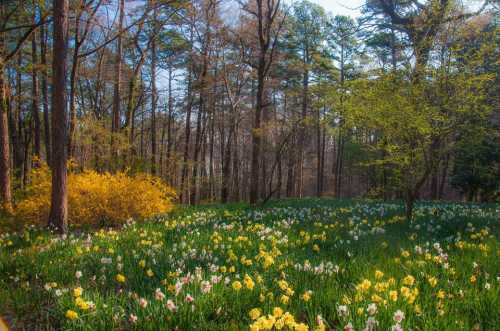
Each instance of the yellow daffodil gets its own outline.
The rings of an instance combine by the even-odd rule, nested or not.
[[[249,315],[252,320],[255,320],[261,316],[261,309],[257,308],[252,308],[254,309],[250,310]]]
[[[126,281],[126,277],[125,276],[121,274],[117,274],[116,277],[116,281],[120,283],[124,283]]]
[[[74,288],[73,291],[73,296],[76,297],[80,297],[82,295],[83,291],[84,290],[80,287],[76,287],[78,288]]]
[[[74,320],[78,318],[78,313],[72,310],[67,310],[65,316],[67,318],[71,320]]]
[[[232,287],[235,291],[239,291],[242,287],[242,285],[240,281],[235,281],[232,283]]]

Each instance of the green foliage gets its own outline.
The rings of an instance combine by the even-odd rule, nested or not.
[[[494,201],[500,199],[500,151],[498,147],[500,144],[498,129],[491,128],[491,130],[483,131],[470,132],[462,138],[455,148],[454,155],[455,161],[451,180],[451,184],[465,194],[469,201],[477,200],[482,201]]]
[[[477,48],[465,48],[463,44],[459,43],[447,53],[446,67],[442,65],[424,71],[402,70],[388,72],[382,71],[373,71],[369,76],[355,80],[346,86],[346,115],[349,126],[356,132],[369,135],[366,140],[366,148],[373,152],[375,157],[365,164],[378,166],[390,172],[393,189],[403,192],[412,200],[417,197],[420,189],[427,179],[439,166],[446,154],[450,152],[459,133],[474,128],[479,128],[476,123],[486,123],[493,105],[489,96],[494,77],[490,72],[481,70],[485,57],[494,49],[491,43],[485,43]]]
[[[331,38],[328,38],[328,44],[330,45],[333,59],[339,63],[340,70],[342,70],[341,75],[343,75],[347,78],[353,78],[355,71],[355,59],[360,53],[360,44],[358,40],[358,30],[359,28],[356,22],[351,17],[339,15],[329,18],[328,27]]]
[[[291,77],[291,84],[301,84],[303,79],[302,75],[307,72],[308,75],[320,72],[328,66],[325,62],[326,52],[324,40],[328,37],[328,32],[326,28],[327,20],[327,15],[322,7],[306,0],[293,3],[293,13],[288,19],[286,33],[282,41],[283,50],[287,53],[288,59],[289,70],[296,71],[297,77]]]

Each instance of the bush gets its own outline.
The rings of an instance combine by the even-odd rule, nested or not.
[[[173,207],[172,201],[175,196],[175,192],[158,178],[145,174],[130,176],[124,172],[112,173],[98,173],[94,171],[85,171],[80,173],[70,173],[68,177],[68,190],[69,222],[73,225],[97,225],[101,224],[114,225],[122,223],[131,218],[137,219],[146,218],[171,211]],[[31,183],[24,193],[24,197],[16,207],[16,216],[26,221],[44,224],[47,220],[50,208],[51,184],[51,175],[48,167],[44,166],[33,171]]]

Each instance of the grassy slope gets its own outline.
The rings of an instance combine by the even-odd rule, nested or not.
[[[257,306],[265,313],[272,313],[272,308],[278,306],[293,314],[296,320],[316,328],[316,317],[321,314],[329,329],[342,328],[349,321],[360,331],[368,318],[366,311],[368,304],[381,298],[376,316],[380,330],[387,330],[394,324],[392,317],[397,308],[405,312],[404,329],[435,330],[469,329],[493,330],[500,324],[499,283],[500,269],[498,245],[498,207],[436,204],[422,204],[417,209],[416,219],[411,225],[398,217],[403,212],[400,204],[381,204],[374,202],[304,199],[275,201],[260,209],[252,209],[245,205],[207,206],[179,210],[171,216],[140,224],[134,224],[121,231],[100,231],[89,236],[82,234],[62,240],[35,229],[30,229],[21,234],[4,235],[0,241],[0,310],[14,326],[33,329],[94,330],[124,329],[153,330],[245,330],[251,322],[248,312]],[[189,273],[194,274],[197,267],[201,268],[200,279],[193,279],[176,297],[167,289]],[[402,294],[403,278],[410,274],[416,279],[410,290],[419,292],[412,304]],[[82,310],[76,306],[72,291],[77,286],[83,287],[83,300],[95,304],[95,309]],[[201,294],[199,280],[210,280],[212,275],[221,275],[229,281],[216,283],[208,294]],[[246,273],[256,282],[254,289],[234,290],[231,285],[236,279],[241,281]],[[180,308],[175,314],[165,308],[165,301],[154,300],[157,287]],[[277,283],[285,278],[293,292],[287,305],[279,301],[284,292]],[[340,317],[336,307],[349,301],[350,317]],[[363,293],[355,287],[366,278],[373,285]],[[64,317],[68,308],[78,313],[80,317],[72,321]],[[188,293],[195,297],[194,308],[183,300]],[[272,256],[273,264],[265,269],[263,262],[266,255]],[[388,288],[376,292],[375,283],[389,283]],[[388,299],[390,290],[398,290],[398,301]],[[307,291],[312,291],[311,299],[306,302],[300,296]],[[115,278],[118,273],[126,277],[126,283],[118,283]],[[434,277],[439,281],[434,288],[429,284],[428,277]],[[140,307],[138,297],[148,300],[147,308]],[[221,266],[235,268],[235,272],[221,272]],[[43,286],[56,281],[57,286],[47,291]],[[381,279],[375,279],[375,269],[385,274]],[[138,315],[135,324],[129,321],[130,314]],[[443,250],[441,256],[434,246],[438,242]],[[241,261],[243,256],[253,264],[245,266]],[[418,255],[414,249],[417,244],[424,252]],[[438,299],[438,290],[444,290],[444,298]],[[84,274],[78,281],[75,271],[80,271]],[[409,258],[401,254],[403,250],[410,252]],[[140,266],[141,259],[146,263],[144,268]],[[471,283],[472,274],[477,280]],[[62,295],[55,295],[58,288]]]

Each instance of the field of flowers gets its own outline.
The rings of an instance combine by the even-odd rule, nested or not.
[[[500,325],[500,253],[498,243],[500,206],[425,203],[417,206],[413,223],[404,221],[402,204],[390,203],[305,199],[273,202],[264,208],[250,208],[242,205],[212,206],[176,210],[173,214],[142,223],[129,222],[122,230],[104,230],[93,233],[80,233],[61,238],[30,227],[22,233],[1,234],[0,239],[0,313],[15,329],[48,330],[306,330],[497,330]]]

